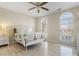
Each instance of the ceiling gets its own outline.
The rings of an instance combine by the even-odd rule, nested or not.
[[[26,14],[30,16],[37,17],[43,16],[48,15],[46,14],[53,12],[51,13],[58,11],[58,9],[62,8],[60,9],[63,10],[74,7],[79,6],[79,3],[77,2],[49,2],[43,6],[49,9],[49,11],[46,11],[42,9],[40,9],[40,13],[38,14],[36,10],[37,9],[34,9],[30,11],[26,10],[32,7],[35,7],[33,5],[28,3],[29,2],[0,2],[0,7],[3,8],[13,11]]]

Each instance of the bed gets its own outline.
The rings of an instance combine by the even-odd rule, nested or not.
[[[27,46],[28,46],[40,43],[44,41],[44,38],[42,33],[38,32],[34,33],[25,33],[27,34],[19,33],[15,33],[15,40],[21,44],[25,47],[27,48]]]

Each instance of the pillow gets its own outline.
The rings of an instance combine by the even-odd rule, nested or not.
[[[34,40],[37,40],[35,33],[34,35]]]
[[[15,37],[17,40],[21,40],[21,34],[17,33],[15,33]]]
[[[33,41],[34,39],[34,34],[32,33],[28,34],[27,33],[26,40],[29,41]]]
[[[41,39],[41,33],[35,33],[36,39]]]

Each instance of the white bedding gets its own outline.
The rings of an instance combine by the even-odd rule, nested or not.
[[[9,43],[9,39],[8,38],[4,36],[0,36],[0,45],[10,44]]]

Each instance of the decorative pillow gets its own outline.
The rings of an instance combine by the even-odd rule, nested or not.
[[[42,33],[41,35],[41,39],[43,39],[44,38]]]
[[[28,38],[25,40],[29,41],[33,41],[34,39],[34,34],[32,33],[29,34],[28,33],[26,37]]]
[[[37,40],[35,33],[34,35],[34,40]]]
[[[36,39],[41,39],[41,33],[35,33],[36,37]]]
[[[17,40],[21,40],[21,34],[15,33],[15,37]]]

